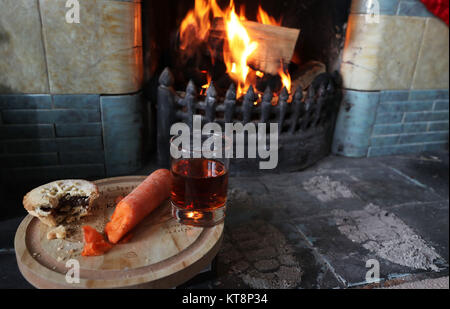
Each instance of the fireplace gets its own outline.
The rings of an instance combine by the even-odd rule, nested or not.
[[[144,28],[144,36],[151,45],[147,51],[153,83],[147,90],[156,102],[156,130],[157,162],[168,167],[170,130],[171,125],[177,122],[183,122],[192,126],[192,116],[201,115],[203,123],[214,122],[223,128],[225,123],[253,124],[276,123],[279,129],[279,162],[276,171],[291,171],[305,169],[326,156],[330,153],[335,121],[341,96],[340,76],[337,70],[349,2],[333,1],[331,6],[319,1],[288,1],[282,10],[272,1],[262,1],[256,4],[249,1],[198,1],[179,5],[179,11],[165,10],[170,5],[150,1],[144,5],[144,16],[149,16],[153,23]],[[259,159],[233,159],[231,167],[232,173],[256,173]],[[229,29],[235,15],[234,27],[241,27],[239,34],[245,32],[240,42],[232,42]],[[250,49],[252,44],[256,46],[246,56],[244,69],[238,59]],[[146,34],[146,30],[151,33],[159,32],[159,23],[168,24],[161,35]],[[151,14],[168,11],[170,18],[155,16]],[[244,79],[239,75],[245,70]],[[244,46],[239,50],[239,43]],[[180,21],[174,24],[173,19]]]
[[[361,157],[446,149],[448,144],[448,26],[429,13],[419,0],[379,0],[379,17],[366,0],[289,0],[235,1],[236,12],[241,13],[241,6],[245,5],[245,18],[252,23],[258,20],[259,6],[284,27],[300,31],[290,59],[281,62],[282,72],[291,76],[291,87],[283,91],[284,84],[278,72],[259,70],[264,76],[240,90],[237,83],[226,74],[226,65],[204,65],[204,60],[211,61],[210,55],[202,53],[187,61],[179,57],[180,43],[179,31],[182,22],[195,5],[195,1],[122,1],[110,0],[86,1],[80,6],[81,24],[67,23],[65,1],[49,1],[7,0],[0,14],[0,134],[1,181],[14,187],[18,184],[37,184],[51,180],[72,177],[95,179],[137,173],[147,166],[164,165],[163,157],[168,124],[161,126],[157,122],[168,117],[169,121],[188,121],[192,114],[202,115],[207,120],[221,124],[226,120],[237,122],[274,122],[280,127],[280,171],[304,169],[328,154],[331,147],[333,153],[344,156]],[[236,172],[254,171],[253,162],[237,159],[234,168]],[[206,92],[209,82],[205,69],[209,72],[215,91]],[[205,105],[206,96],[216,99],[214,106]],[[228,4],[228,0],[217,2],[224,9]],[[192,98],[192,110],[188,108],[187,98]],[[174,107],[166,111],[157,106],[170,106]],[[257,104],[250,105],[252,94]]]

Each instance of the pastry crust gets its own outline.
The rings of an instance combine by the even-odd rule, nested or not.
[[[42,222],[50,227],[54,227],[64,222],[68,223],[76,220],[89,214],[94,202],[99,196],[98,187],[93,183],[85,180],[73,179],[69,180],[58,180],[38,187],[27,193],[23,199],[24,208],[28,211],[30,215],[37,217]]]
[[[65,239],[67,234],[66,228],[62,225],[59,226],[50,230],[47,234],[47,238],[48,240],[59,239]]]

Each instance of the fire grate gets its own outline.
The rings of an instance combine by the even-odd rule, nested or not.
[[[326,73],[318,75],[306,91],[300,87],[290,96],[284,87],[277,97],[268,87],[263,94],[256,95],[252,85],[241,99],[237,99],[235,85],[231,84],[224,98],[219,97],[213,83],[208,88],[205,96],[198,95],[194,84],[191,80],[187,86],[185,92],[177,92],[173,89],[174,77],[167,67],[160,76],[157,99],[157,150],[158,163],[165,166],[169,166],[169,152],[170,128],[174,123],[181,122],[185,123],[192,127],[192,120],[194,115],[200,115],[203,123],[215,122],[224,128],[225,123],[235,123],[239,122],[244,125],[250,122],[257,123],[277,123],[279,134],[279,163],[275,171],[282,172],[300,170],[307,168],[328,155],[330,152],[336,117],[341,97],[339,77],[336,73],[332,74]],[[258,173],[258,159],[233,159],[230,170],[234,174]]]

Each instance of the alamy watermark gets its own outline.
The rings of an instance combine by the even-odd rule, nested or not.
[[[66,12],[65,18],[67,23],[71,23],[69,24],[75,23],[79,24],[80,22],[80,5],[78,0],[67,0],[65,7],[70,9]]]
[[[369,268],[368,272],[367,270],[365,281],[366,279],[366,283],[379,283],[380,281],[380,265],[379,261],[374,259],[371,259],[366,262],[366,268]]]
[[[366,12],[365,19],[366,23],[373,24],[379,24],[380,22],[380,4],[378,0],[366,0]]]
[[[193,122],[192,133],[190,127],[184,123],[176,123],[170,128],[170,133],[174,138],[171,144],[175,146],[170,148],[171,155],[173,159],[196,157],[203,157],[207,158],[212,152],[209,150],[214,149],[214,158],[224,158],[228,159],[237,158],[259,159],[268,160],[259,162],[259,168],[263,170],[275,169],[278,164],[278,123],[269,123],[269,134],[267,135],[267,123],[249,123],[245,124],[239,123],[225,123],[225,133],[219,124],[215,123],[208,123],[202,126],[201,116],[197,115],[193,117]],[[209,135],[212,136],[202,142],[202,135]],[[224,146],[222,138],[216,138],[225,136]],[[191,135],[193,140],[191,144]]]
[[[65,279],[67,283],[72,284],[79,284],[80,282],[80,265],[78,260],[74,259],[69,259],[66,263],[65,265],[68,270],[65,276]]]

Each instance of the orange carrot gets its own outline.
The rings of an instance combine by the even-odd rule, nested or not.
[[[83,256],[97,256],[102,255],[111,249],[113,246],[104,239],[103,235],[93,228],[89,226],[83,226],[85,244],[83,250],[81,254]]]
[[[100,243],[86,243],[81,254],[81,255],[85,257],[94,256],[100,256],[104,254],[110,250],[113,246],[113,245],[108,243],[104,241]]]
[[[105,231],[108,238],[111,243],[115,244],[132,229],[164,201],[170,196],[170,189],[171,175],[169,170],[161,169],[154,172],[149,176],[136,188],[122,200],[119,203],[116,207],[110,221],[106,226]]]

